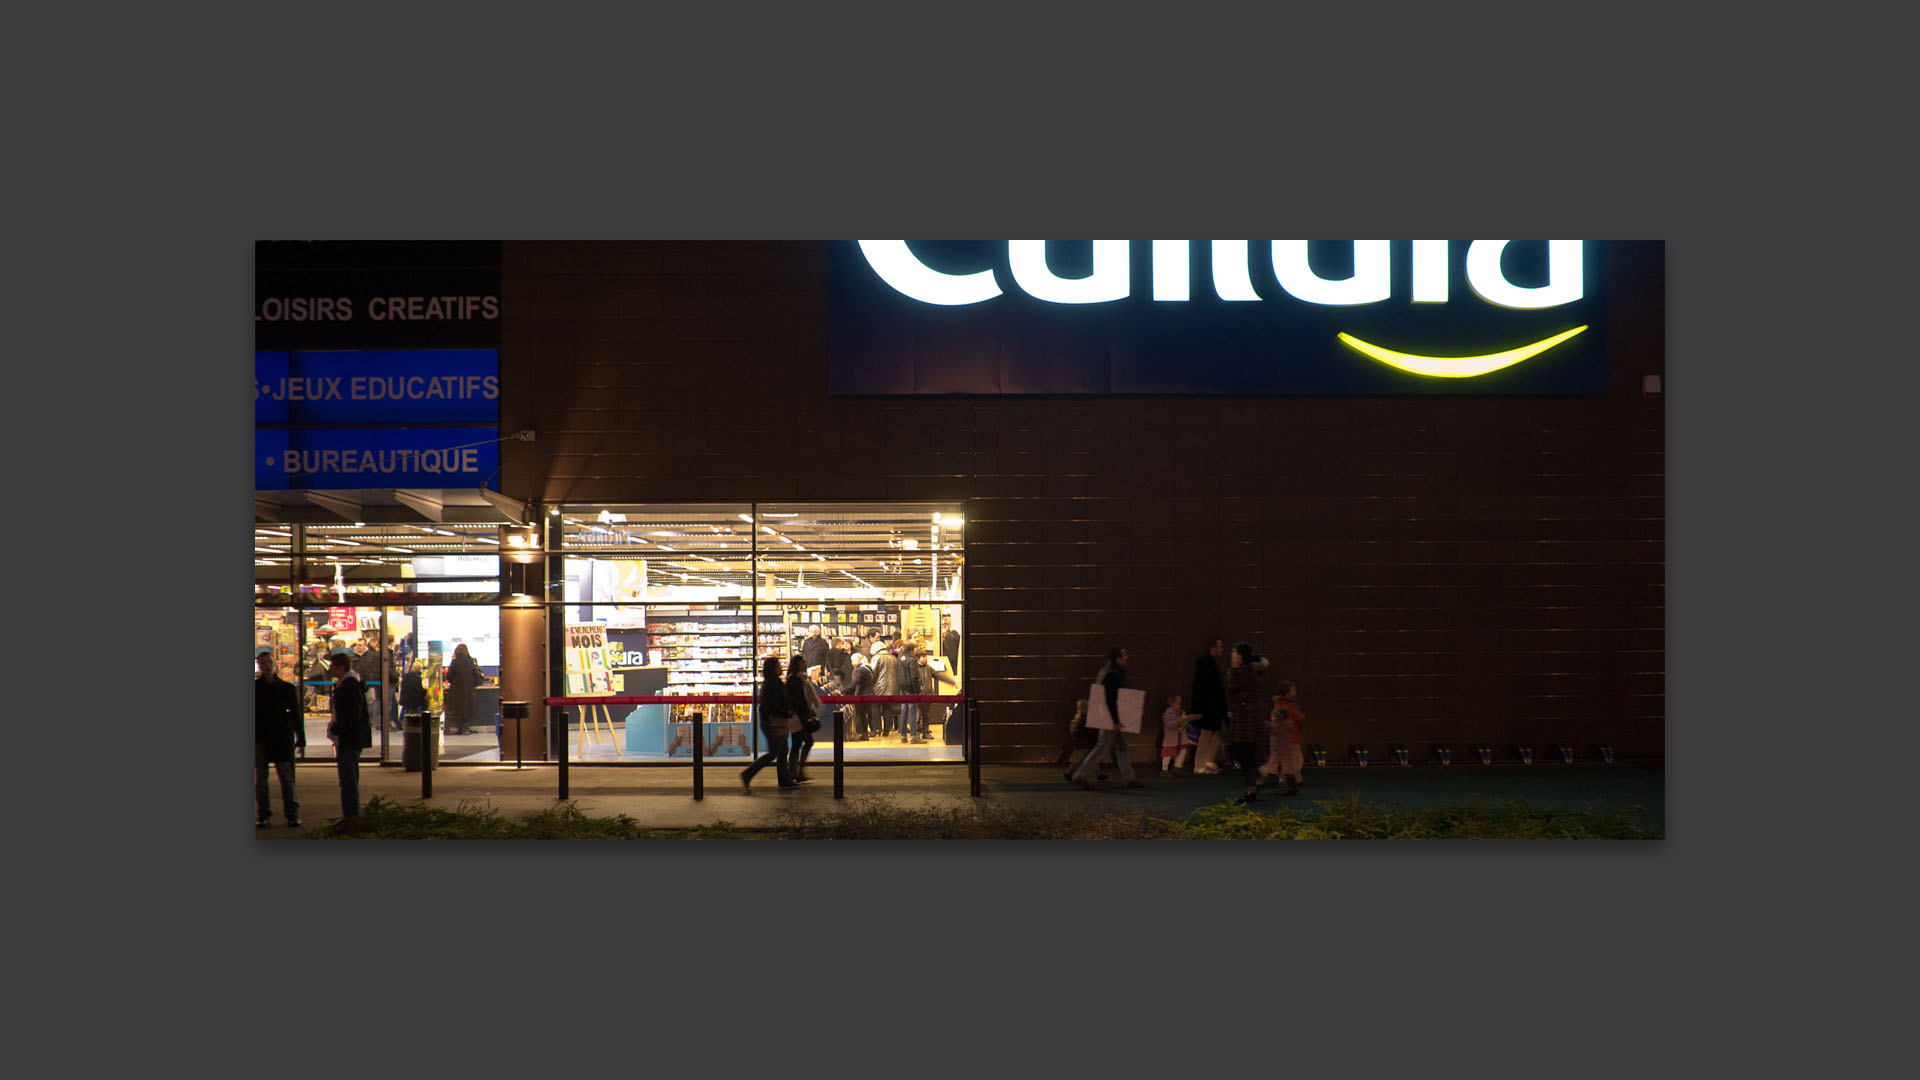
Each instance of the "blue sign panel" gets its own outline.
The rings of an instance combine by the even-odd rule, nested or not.
[[[499,413],[498,350],[486,349],[316,351],[257,351],[254,396],[257,425],[497,424]]]
[[[256,429],[254,450],[257,490],[481,487],[496,477],[500,465],[497,427],[462,427],[458,428],[392,428]]]
[[[1598,395],[1606,391],[1603,243],[1580,241],[861,241],[836,244],[831,257],[829,391],[845,395]]]

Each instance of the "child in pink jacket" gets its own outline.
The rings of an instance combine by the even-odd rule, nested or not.
[[[1171,772],[1181,751],[1186,745],[1183,729],[1186,718],[1182,706],[1182,698],[1177,694],[1171,696],[1167,707],[1162,716],[1162,739],[1160,751],[1160,765],[1163,773]]]

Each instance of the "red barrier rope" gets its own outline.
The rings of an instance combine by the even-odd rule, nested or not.
[[[757,699],[750,695],[695,694],[690,695],[584,696],[549,697],[543,700],[547,706],[656,704],[753,704]],[[941,696],[933,695],[885,695],[835,696],[821,695],[822,704],[924,704],[959,703],[965,700],[964,695]]]

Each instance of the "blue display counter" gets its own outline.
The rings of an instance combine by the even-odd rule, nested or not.
[[[668,706],[661,704],[635,705],[625,720],[625,748],[628,753],[655,755],[664,754],[676,758],[692,758],[692,723],[669,723],[666,719]],[[751,726],[744,722],[705,722],[702,728],[709,747],[708,756],[716,758],[751,758],[753,741]]]

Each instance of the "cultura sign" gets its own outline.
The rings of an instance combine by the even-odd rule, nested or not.
[[[1580,241],[1018,241],[914,242],[854,241],[835,251],[831,299],[830,390],[846,394],[1406,394],[1413,393],[1598,394],[1606,389],[1600,284],[1604,243]]]
[[[1337,280],[1321,276],[1310,263],[1308,241],[1270,241],[1271,267],[1279,286],[1295,300],[1320,305],[1355,305],[1388,301],[1392,295],[1391,241],[1353,241],[1353,273]],[[1071,304],[1110,302],[1127,298],[1131,292],[1130,241],[1091,241],[1092,272],[1080,277],[1061,277],[1048,266],[1045,240],[1007,241],[1008,262],[1014,282],[1026,293],[1045,302]],[[1465,270],[1468,283],[1483,301],[1510,308],[1533,309],[1559,306],[1579,300],[1585,294],[1580,240],[1548,241],[1548,280],[1542,286],[1518,286],[1504,276],[1500,257],[1511,240],[1475,240],[1466,247]],[[900,293],[924,303],[947,306],[981,303],[1004,292],[992,269],[953,274],[933,269],[916,257],[904,240],[861,240],[858,247],[875,274]],[[1211,241],[1211,278],[1219,299],[1231,302],[1261,301],[1250,279],[1250,241]],[[1412,300],[1417,303],[1448,303],[1450,296],[1448,240],[1412,241]],[[1184,302],[1190,300],[1190,241],[1151,241],[1153,301]]]

